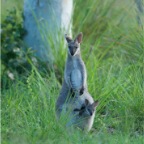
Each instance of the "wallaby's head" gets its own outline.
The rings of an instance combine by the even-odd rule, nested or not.
[[[98,106],[98,101],[94,101],[91,105],[87,99],[85,99],[85,103],[82,105],[80,109],[74,109],[74,111],[79,113],[79,116],[87,117],[92,116],[95,111],[97,106]]]
[[[79,33],[73,41],[72,38],[66,35],[65,36],[66,40],[68,44],[68,53],[70,56],[74,56],[80,53],[80,44],[82,41],[83,34],[81,33]]]

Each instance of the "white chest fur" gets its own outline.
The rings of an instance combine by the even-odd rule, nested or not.
[[[78,63],[76,59],[73,59],[72,63],[73,61],[73,67],[74,69],[78,69]]]
[[[78,62],[75,60],[74,59],[72,65],[73,63],[73,69],[71,73],[71,83],[72,87],[76,90],[79,90],[82,86],[82,74],[79,67],[78,66]]]

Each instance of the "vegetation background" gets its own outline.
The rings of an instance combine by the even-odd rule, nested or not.
[[[55,117],[55,103],[60,91],[63,75],[66,56],[66,49],[63,50],[63,45],[59,46],[59,49],[52,48],[54,56],[53,68],[48,68],[39,60],[33,56],[33,52],[27,48],[24,52],[22,39],[25,32],[22,23],[22,11],[23,5],[22,1],[16,0],[2,0],[1,31],[2,36],[1,79],[2,83],[1,110],[1,136],[2,144],[14,144],[19,143],[23,144],[32,143],[46,143],[50,144],[54,143],[63,144],[63,143],[70,144],[76,143],[89,144],[101,143],[120,144],[142,144],[144,140],[144,70],[143,66],[144,62],[144,33],[143,26],[140,26],[137,22],[137,8],[134,0],[92,0],[82,1],[84,0],[74,1],[73,30],[73,35],[75,35],[82,30],[84,36],[83,42],[81,48],[82,57],[86,65],[88,76],[88,89],[94,99],[98,99],[100,101],[92,130],[88,133],[83,132],[78,129],[67,130],[64,125],[64,119],[58,122]]]

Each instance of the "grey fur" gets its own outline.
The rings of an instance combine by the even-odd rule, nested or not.
[[[74,39],[76,40],[72,40],[70,37],[66,36],[66,39],[68,43],[68,50],[67,61],[66,61],[64,77],[66,83],[71,90],[71,87],[74,91],[78,91],[79,92],[82,88],[87,90],[87,74],[85,65],[81,57],[80,48],[80,44],[82,40],[82,33],[81,33]]]
[[[76,40],[72,40],[70,37],[66,36],[66,39],[68,43],[68,54],[66,63],[65,67],[64,80],[62,86],[62,88],[56,103],[56,114],[58,119],[63,114],[64,114],[68,120],[66,124],[67,127],[74,126],[81,128],[83,130],[89,131],[92,127],[95,115],[95,109],[97,105],[97,103],[93,100],[92,96],[88,93],[87,86],[87,75],[85,65],[81,57],[80,50],[80,44],[82,40],[82,33],[81,33],[74,39]],[[71,95],[71,88],[73,92],[74,90],[74,96]],[[80,92],[83,87],[83,93],[81,94]],[[85,107],[82,109],[83,104]]]
[[[84,94],[82,96],[76,97],[76,99],[74,103],[73,104],[73,109],[71,113],[71,118],[69,122],[67,124],[68,127],[73,126],[78,127],[83,130],[90,131],[92,127],[94,121],[96,106],[97,108],[98,102],[96,101],[94,101],[90,94],[88,92],[84,92]],[[85,103],[86,99],[89,103],[87,104]],[[83,107],[85,108],[82,108]]]

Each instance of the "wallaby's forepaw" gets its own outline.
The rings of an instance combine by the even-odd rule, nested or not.
[[[80,93],[78,94],[82,95],[84,92],[84,86],[82,86],[81,90],[80,88]]]

